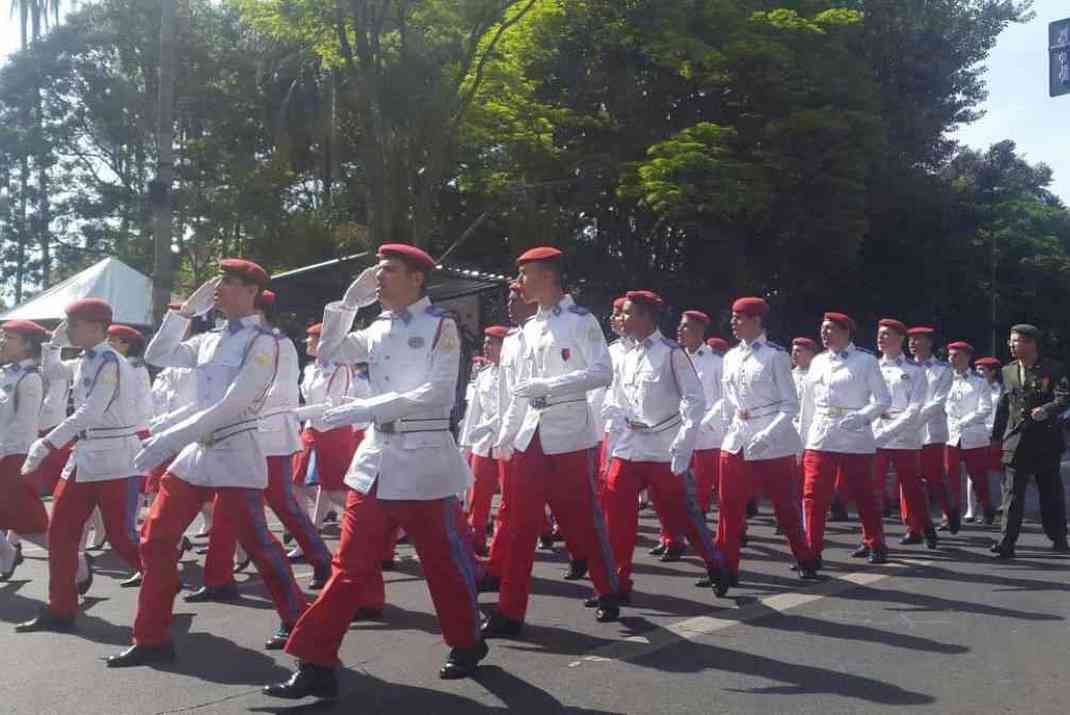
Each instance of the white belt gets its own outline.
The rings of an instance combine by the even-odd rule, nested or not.
[[[258,430],[259,418],[253,418],[222,427],[213,431],[210,435],[198,441],[205,448],[210,448],[223,441],[239,434]]]
[[[736,417],[744,421],[769,416],[779,412],[782,402],[776,402],[757,407],[737,410]]]
[[[529,406],[535,409],[542,410],[554,406],[571,403],[586,402],[586,394],[563,395],[558,397],[546,397],[534,398],[529,401]]]
[[[658,433],[680,425],[682,420],[678,414],[669,417],[653,425],[649,425],[628,419],[626,419],[626,424],[629,429],[637,432]]]
[[[139,429],[135,427],[125,426],[120,427],[112,427],[88,428],[77,434],[78,438],[82,440],[91,440],[114,439],[123,438],[136,435]]]
[[[430,418],[428,419],[403,419],[382,423],[375,423],[376,430],[385,434],[424,432],[441,432],[449,430],[450,422],[449,418]]]

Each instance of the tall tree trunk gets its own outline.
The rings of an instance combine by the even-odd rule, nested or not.
[[[51,255],[49,182],[47,169],[49,152],[45,140],[44,117],[44,100],[39,82],[35,81],[33,91],[36,135],[38,152],[35,158],[37,173],[37,204],[35,214],[35,235],[41,255],[41,289],[47,289],[51,283]],[[40,4],[34,4],[32,11],[32,43],[36,45],[41,36],[42,26],[42,13],[47,10]]]
[[[26,270],[27,256],[26,251],[27,233],[27,200],[30,170],[28,157],[23,146],[20,161],[19,184],[19,203],[17,217],[16,235],[17,239],[15,281],[15,301],[16,305],[22,302],[24,283],[26,279]],[[29,47],[29,5],[23,1],[20,5],[21,39],[21,46],[24,51]],[[29,120],[24,107],[21,113],[21,121],[22,129],[26,130],[29,125]]]
[[[150,185],[150,199],[153,216],[154,241],[153,284],[153,307],[154,317],[158,322],[166,312],[174,282],[174,267],[171,247],[173,220],[172,186],[174,179],[174,123],[175,89],[177,73],[176,60],[177,28],[177,0],[161,0],[160,56],[156,138],[157,150],[157,168],[156,177]]]

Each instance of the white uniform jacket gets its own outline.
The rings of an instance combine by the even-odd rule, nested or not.
[[[11,455],[26,454],[30,446],[38,437],[40,422],[41,406],[43,399],[43,380],[35,360],[28,359],[20,362],[6,365],[0,372],[0,457]]]
[[[879,359],[880,370],[892,400],[891,406],[877,418],[873,425],[874,437],[878,449],[920,450],[922,445],[919,431],[922,407],[924,403],[926,391],[926,381],[923,370],[915,363],[902,354],[893,359],[889,359],[883,356]]]
[[[151,388],[153,407],[153,415],[149,426],[151,432],[156,433],[161,431],[171,424],[177,422],[184,413],[192,414],[196,406],[196,377],[193,369],[169,367],[158,372]]]
[[[876,448],[872,422],[880,415],[888,410],[892,401],[875,355],[850,344],[841,352],[827,350],[814,357],[805,381],[801,403],[801,427],[805,436],[805,449],[825,452],[859,454],[874,454]],[[850,414],[860,419],[860,424],[852,427],[843,426],[843,422]]]
[[[460,363],[460,339],[455,321],[425,297],[400,311],[384,311],[366,329],[350,332],[356,312],[337,302],[326,305],[319,350],[321,359],[349,363],[368,362],[371,394],[366,400],[374,422],[361,442],[346,476],[346,484],[365,495],[376,487],[379,500],[429,500],[445,498],[465,491],[471,476],[449,429],[451,409],[454,403]]]
[[[793,419],[798,411],[798,399],[791,373],[790,356],[784,348],[769,341],[764,333],[749,344],[743,341],[728,351],[724,358],[722,379],[725,416],[731,419],[721,449],[737,455],[742,451],[745,460],[765,460],[797,455],[801,449],[800,437],[793,424]],[[753,455],[749,449],[759,434],[767,444],[765,449]]]
[[[293,342],[276,329],[273,333],[278,341],[278,367],[275,378],[266,396],[260,416],[258,434],[265,456],[289,456],[301,450],[300,427],[296,411],[299,406],[299,358]]]
[[[549,380],[549,396],[530,400],[513,395],[502,422],[501,441],[511,442],[516,450],[526,450],[537,430],[544,453],[550,455],[580,451],[594,447],[602,438],[602,422],[592,411],[586,393],[611,383],[612,367],[605,338],[597,319],[586,309],[576,305],[568,294],[551,308],[541,308],[523,325],[524,345],[517,372],[519,380],[534,378]]]
[[[986,420],[986,428],[990,436],[994,426],[997,407],[1003,392],[1003,384],[997,380],[988,384],[991,406],[991,410]]]
[[[460,442],[461,446],[471,449],[472,453],[481,457],[488,457],[500,430],[500,417],[498,412],[499,366],[495,364],[490,364],[481,369],[472,382],[472,394],[469,400],[460,431]]]
[[[990,444],[991,428],[986,425],[993,411],[990,388],[986,380],[970,370],[960,373],[953,372],[952,384],[946,405],[949,438],[947,443],[965,450],[986,447]]]
[[[135,393],[134,399],[135,415],[135,425],[141,430],[149,429],[153,414],[153,403],[151,377],[142,357],[127,358],[133,370],[134,378],[133,384]]]
[[[298,416],[306,422],[306,426],[321,432],[332,429],[323,423],[322,415],[328,408],[339,405],[351,397],[350,392],[354,377],[352,367],[346,364],[326,361],[318,357],[305,365],[300,385],[300,390],[305,403],[298,411]]]
[[[59,424],[67,415],[70,387],[70,379],[68,373],[64,372],[52,376],[42,375],[44,386],[44,395],[41,407],[39,430],[49,430]]]
[[[280,357],[279,342],[274,334],[262,325],[260,316],[252,315],[225,323],[223,327],[182,340],[190,321],[176,311],[170,311],[146,349],[146,360],[155,366],[193,369],[196,388],[194,406],[190,414],[160,433],[158,438],[179,453],[169,468],[170,473],[196,486],[264,489],[267,484],[266,458],[258,437],[259,417],[268,391],[274,381]]]
[[[136,420],[138,416],[136,376],[130,363],[107,343],[102,343],[86,351],[77,361],[61,361],[59,349],[46,342],[42,347],[42,371],[49,374],[68,369],[75,363],[72,378],[74,403],[74,412],[48,433],[45,440],[55,448],[61,447],[73,439],[77,440],[61,476],[67,480],[77,469],[76,480],[80,482],[102,481],[129,477],[136,474],[132,461],[141,447]]]
[[[707,346],[701,346],[694,352],[687,353],[702,385],[706,403],[706,415],[715,414],[699,426],[695,447],[696,450],[704,450],[719,449],[723,441],[727,425],[724,413],[722,396],[723,368],[723,358]]]
[[[952,370],[948,364],[931,357],[926,360],[918,363],[924,372],[927,385],[926,397],[921,413],[921,425],[920,432],[923,445],[938,444],[946,444],[949,436],[945,406],[952,381]]]
[[[684,463],[689,462],[694,449],[699,427],[706,405],[702,384],[683,348],[656,331],[627,352],[607,399],[619,412],[625,427],[613,446],[612,457],[635,462],[671,462],[673,452],[682,455]]]

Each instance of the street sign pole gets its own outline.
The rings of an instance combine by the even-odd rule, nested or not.
[[[1050,52],[1049,83],[1049,91],[1051,98],[1070,93],[1070,18],[1049,23],[1049,48]]]

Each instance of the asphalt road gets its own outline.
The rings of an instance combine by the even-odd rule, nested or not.
[[[237,604],[177,605],[175,631],[179,659],[167,668],[109,671],[99,659],[127,645],[137,594],[117,586],[125,573],[116,557],[105,551],[75,635],[15,634],[10,625],[33,616],[48,591],[45,555],[27,545],[27,559],[11,582],[0,585],[0,669],[6,680],[0,692],[0,713],[236,713],[240,712],[439,713],[862,713],[877,712],[992,713],[1064,713],[1070,697],[1066,643],[1070,642],[1070,558],[1056,556],[1035,524],[1029,524],[1012,564],[988,560],[989,529],[969,526],[932,553],[921,547],[893,548],[890,564],[875,568],[847,557],[857,542],[857,523],[832,524],[826,559],[828,579],[815,585],[801,585],[790,570],[786,544],[774,534],[767,506],[751,524],[751,543],[744,551],[743,584],[721,601],[693,585],[702,568],[695,558],[663,565],[646,553],[657,533],[653,513],[643,512],[634,601],[617,624],[598,624],[580,601],[590,593],[590,584],[563,582],[564,553],[539,552],[532,603],[524,640],[494,640],[477,679],[441,682],[436,672],[447,654],[412,549],[399,546],[400,570],[387,576],[389,605],[382,622],[353,625],[343,645],[342,697],[334,703],[286,703],[262,697],[259,686],[287,676],[291,658],[261,649],[277,620],[258,577],[239,576],[242,598]],[[203,557],[188,556],[181,565],[186,584],[199,586]],[[902,528],[888,520],[889,541],[894,547]],[[307,582],[309,566],[298,565],[298,573]],[[495,594],[483,594],[482,604],[494,604]]]

